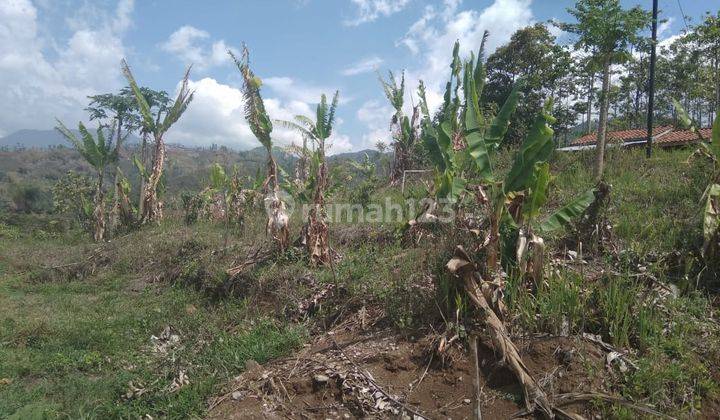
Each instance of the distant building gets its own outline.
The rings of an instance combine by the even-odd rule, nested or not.
[[[653,146],[664,147],[674,147],[699,142],[697,134],[689,130],[685,130],[670,126],[661,126],[653,128]],[[643,129],[630,129],[632,130],[611,131],[607,133],[607,143],[608,147],[628,147],[641,146],[645,144],[647,140],[647,130]],[[569,146],[557,149],[561,151],[572,151],[579,150],[594,149],[596,145],[597,133],[591,133],[578,138],[570,142]],[[710,139],[711,135],[711,128],[706,128],[699,130],[704,139]]]

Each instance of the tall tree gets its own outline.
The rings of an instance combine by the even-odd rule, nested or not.
[[[105,236],[105,226],[104,191],[103,187],[106,168],[108,165],[116,163],[118,159],[117,149],[113,147],[112,140],[113,134],[111,129],[109,138],[106,140],[103,126],[99,126],[95,137],[91,134],[83,124],[79,123],[78,127],[80,134],[80,139],[62,123],[58,120],[56,129],[63,135],[96,171],[97,177],[97,181],[94,199],[93,221],[94,225],[93,230],[93,237],[96,242],[102,241]]]
[[[688,39],[695,42],[696,48],[704,57],[704,61],[709,69],[710,81],[712,88],[708,90],[711,92],[712,96],[711,100],[710,119],[720,105],[720,12],[719,10],[715,16],[709,12],[706,14],[702,23],[693,27],[693,30]]]
[[[145,223],[162,219],[162,203],[158,198],[157,188],[163,173],[166,152],[165,148],[164,135],[179,119],[186,110],[193,98],[193,92],[189,88],[189,77],[191,66],[188,67],[181,82],[177,97],[171,107],[164,110],[159,110],[156,115],[153,115],[150,105],[135,80],[127,63],[123,59],[122,64],[123,72],[128,81],[136,100],[141,117],[142,130],[153,135],[155,146],[152,168],[142,192],[140,222]]]
[[[498,106],[506,102],[517,80],[523,80],[525,94],[524,99],[518,106],[518,111],[513,115],[507,139],[508,142],[519,143],[526,135],[533,123],[536,110],[544,104],[546,100],[552,97],[560,113],[567,113],[569,106],[562,101],[570,94],[567,84],[572,64],[570,53],[555,43],[555,39],[544,24],[540,23],[520,29],[515,32],[508,43],[498,48],[487,60],[487,83],[485,87],[484,100]]]
[[[121,155],[121,150],[123,142],[130,133],[138,127],[139,123],[139,117],[137,113],[137,105],[130,87],[125,87],[118,94],[110,93],[91,96],[87,97],[91,100],[86,110],[90,113],[90,120],[99,120],[101,125],[112,127],[115,133],[115,152],[118,157]],[[120,201],[119,181],[121,176],[121,172],[116,160],[115,171],[113,205],[111,209],[109,218],[110,230],[114,230],[117,225],[119,219]]]
[[[600,97],[599,123],[596,146],[596,155],[594,172],[597,179],[601,179],[603,174],[609,101],[611,69],[614,64],[623,62],[629,57],[628,48],[640,39],[639,32],[650,23],[650,14],[637,7],[630,9],[624,9],[620,4],[619,0],[577,0],[574,8],[568,9],[569,14],[576,19],[576,23],[557,23],[560,28],[578,36],[575,47],[592,53],[593,60],[601,70],[602,78],[602,85]]]

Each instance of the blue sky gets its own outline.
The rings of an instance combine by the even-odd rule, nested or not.
[[[173,92],[186,64],[194,64],[191,80],[197,96],[184,118],[167,135],[167,141],[195,145],[224,144],[243,149],[257,145],[243,119],[239,75],[225,53],[228,48],[238,50],[244,42],[249,46],[254,69],[264,82],[263,93],[273,118],[288,119],[299,113],[309,114],[323,91],[329,95],[340,89],[339,121],[333,141],[335,153],[372,147],[377,140],[388,141],[389,107],[378,84],[376,71],[407,70],[407,104],[420,78],[430,87],[430,105],[439,103],[439,91],[446,77],[449,52],[454,40],[460,38],[464,53],[477,48],[484,28],[490,31],[490,51],[507,41],[514,31],[526,25],[551,19],[569,20],[566,9],[575,2],[569,0],[234,0],[205,2],[185,0],[0,0],[0,84],[6,87],[0,93],[0,137],[21,128],[52,129],[55,116],[70,124],[85,118],[86,95],[115,91],[124,84],[118,63],[125,56],[140,84]],[[663,18],[670,19],[661,27],[661,40],[677,34],[684,26],[677,0],[659,0]],[[686,15],[696,20],[714,3],[720,9],[720,2],[680,0]],[[295,133],[279,129],[274,134],[279,145],[298,139]],[[569,35],[558,33],[560,42],[571,42]],[[639,4],[650,9],[651,0]],[[639,1],[622,1],[629,7]]]

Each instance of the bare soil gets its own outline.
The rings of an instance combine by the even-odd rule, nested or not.
[[[226,394],[212,402],[208,417],[212,419],[281,418],[471,418],[473,403],[472,364],[466,349],[454,344],[442,353],[437,351],[437,340],[427,336],[419,339],[398,336],[389,330],[364,332],[346,325],[316,337],[315,341],[293,356],[261,366],[251,362],[247,370],[228,386]],[[595,344],[578,337],[537,337],[530,339],[515,339],[525,363],[533,375],[550,395],[574,392],[612,392],[603,387],[614,368],[606,366],[606,353]],[[512,373],[499,363],[492,349],[480,344],[479,353],[482,412],[485,419],[510,418],[524,408],[521,389]],[[589,417],[597,413],[590,404],[577,404],[563,407],[565,411]]]

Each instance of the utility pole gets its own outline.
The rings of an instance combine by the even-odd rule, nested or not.
[[[646,154],[647,158],[650,158],[652,153],[652,138],[653,124],[654,108],[655,72],[656,56],[657,32],[658,0],[653,0],[652,23],[652,32],[651,53],[649,71],[649,91],[648,104],[647,127],[647,135]]]

